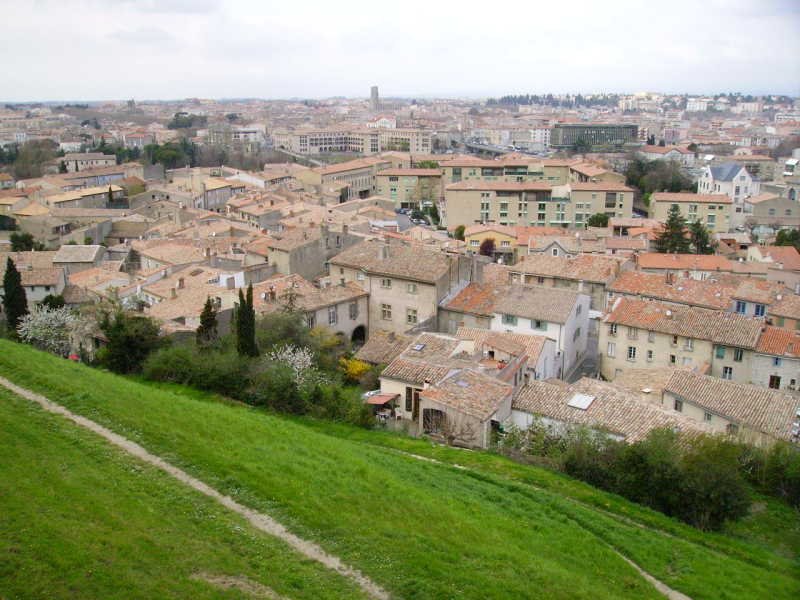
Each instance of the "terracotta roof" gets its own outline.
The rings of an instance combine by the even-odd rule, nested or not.
[[[741,278],[731,298],[769,305],[770,305],[776,300],[778,296],[782,296],[792,293],[784,285],[776,282],[752,278]]]
[[[787,440],[792,438],[791,430],[800,404],[800,398],[780,391],[756,386],[742,384],[686,371],[675,371],[665,386],[665,391],[678,396],[684,400],[724,417],[753,428],[776,438]]]
[[[609,291],[622,295],[637,296],[675,303],[719,310],[726,310],[730,308],[732,295],[737,285],[730,281],[723,282],[712,279],[701,281],[690,278],[677,278],[670,283],[664,275],[639,271],[622,272],[609,287]]]
[[[95,263],[101,256],[105,254],[105,247],[98,245],[62,245],[53,258],[53,263]]]
[[[495,378],[471,369],[463,369],[454,372],[420,392],[420,398],[449,407],[483,421],[489,419],[497,410],[502,402],[511,395],[514,387]]]
[[[761,248],[762,255],[772,258],[773,261],[781,264],[784,269],[789,270],[800,270],[800,252],[792,246],[768,246]]]
[[[383,163],[391,164],[390,160],[383,158],[374,157],[370,158],[364,158],[352,160],[324,167],[314,168],[313,171],[323,176],[346,172],[349,171],[370,168]]]
[[[458,339],[472,340],[479,346],[485,343],[492,345],[498,344],[498,340],[508,340],[523,348],[528,358],[528,365],[532,367],[536,365],[543,349],[546,343],[551,340],[545,336],[508,332],[497,332],[484,329],[464,327],[459,327],[455,335]],[[508,348],[509,354],[516,354],[514,351]]]
[[[381,330],[371,331],[369,338],[366,342],[355,354],[355,358],[374,364],[388,364],[404,351],[411,342],[413,337]]]
[[[571,290],[553,287],[518,285],[510,285],[499,297],[495,303],[494,312],[543,321],[558,323],[566,323],[581,294]]]
[[[430,283],[435,283],[449,271],[451,261],[447,255],[437,250],[430,250],[418,245],[408,245],[401,243],[386,243],[387,250],[382,250],[384,242],[380,240],[367,240],[345,250],[331,259],[330,264],[366,270],[370,274],[384,275]],[[382,251],[388,252],[388,258],[382,258]]]
[[[783,294],[781,298],[776,300],[770,307],[769,311],[771,315],[799,320],[800,322],[800,295],[788,293],[790,294]]]
[[[709,341],[721,345],[752,349],[756,347],[763,323],[759,320],[734,313],[723,312],[701,308],[670,305],[661,302],[619,298],[614,304],[612,310],[604,318],[604,322],[620,324],[656,332]]]
[[[651,195],[651,200],[657,202],[684,203],[682,202],[703,204],[707,203],[716,204],[732,204],[732,199],[728,196],[724,194],[697,194],[689,192],[680,192],[676,193],[662,192],[656,192]]]
[[[724,257],[712,255],[682,254],[669,254],[652,252],[638,255],[638,264],[640,268],[647,269],[672,269],[691,270],[714,271],[732,271],[732,262]]]
[[[498,298],[506,292],[508,286],[500,286],[484,283],[470,283],[449,300],[446,298],[442,305],[444,309],[456,312],[465,313],[483,316],[492,316]]]
[[[792,330],[779,327],[767,326],[763,331],[756,347],[756,351],[760,353],[793,358],[800,358],[800,330]]]
[[[574,384],[561,385],[548,381],[535,381],[523,388],[513,403],[513,409],[574,425],[581,425],[605,430],[622,437],[629,443],[641,440],[654,429],[667,427],[690,433],[712,433],[711,428],[690,418],[641,399],[638,395],[613,384],[584,378]],[[590,405],[584,409],[569,404],[577,397],[586,400],[591,399]]]
[[[621,263],[619,259],[605,256],[584,254],[571,258],[549,256],[544,254],[536,254],[523,257],[516,265],[509,267],[511,273],[520,273],[579,281],[586,281],[600,283],[608,283],[615,277],[619,271]]]

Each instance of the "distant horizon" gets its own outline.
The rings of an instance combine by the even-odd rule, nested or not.
[[[710,94],[712,90],[732,90],[754,95],[773,94],[800,96],[800,3],[796,0],[674,0],[668,5],[623,0],[601,3],[583,0],[560,4],[509,1],[496,16],[423,0],[409,0],[400,6],[381,7],[367,0],[265,4],[251,0],[80,0],[67,3],[50,0],[16,2],[0,41],[0,50],[6,58],[2,93],[8,103],[58,101],[44,99],[71,98],[73,102],[104,102],[103,98],[165,99],[202,98],[317,99],[367,96],[371,85],[378,85],[386,97],[478,99],[511,93],[535,93],[536,89],[618,90],[622,93],[660,89],[672,93]]]
[[[710,97],[732,93],[736,95],[757,97],[784,96],[793,100],[800,98],[800,94],[796,95],[778,92],[725,91],[703,92],[671,92],[651,90],[634,92],[610,91],[606,92],[578,91],[559,92],[549,91],[540,92],[516,91],[488,94],[448,94],[444,95],[428,94],[402,94],[380,95],[381,100],[453,100],[482,101],[491,98],[498,99],[505,96],[526,95],[526,94],[544,96],[551,94],[555,96],[577,96],[611,95],[626,96],[641,94],[653,94],[665,96]],[[58,105],[81,103],[97,104],[106,103],[124,103],[132,100],[138,103],[178,103],[196,99],[220,102],[255,101],[271,102],[345,100],[369,100],[369,95],[350,95],[264,97],[256,96],[216,97],[186,95],[181,97],[143,98],[130,97],[108,98],[34,99],[18,100],[0,99],[0,104],[17,105],[37,104]]]

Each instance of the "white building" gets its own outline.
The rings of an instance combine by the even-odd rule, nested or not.
[[[698,183],[698,194],[724,194],[731,198],[733,205],[731,228],[742,227],[746,218],[745,211],[745,201],[752,196],[758,195],[760,191],[760,182],[749,173],[741,164],[730,162],[715,166],[709,166],[703,167]]]

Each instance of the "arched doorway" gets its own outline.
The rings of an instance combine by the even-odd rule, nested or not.
[[[366,337],[366,328],[362,325],[358,325],[353,331],[351,337],[351,341],[354,346],[361,346],[365,343]]]

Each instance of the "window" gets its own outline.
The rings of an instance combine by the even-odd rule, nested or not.
[[[743,358],[743,349],[739,348],[735,348],[733,353],[734,355],[733,357],[734,361],[738,362],[742,362]]]
[[[502,323],[506,325],[517,325],[517,317],[514,315],[507,314],[503,314],[502,317]]]
[[[545,278],[541,276],[537,276],[537,283],[540,284],[544,284]]]
[[[654,356],[653,350],[647,350],[647,361],[652,363]]]
[[[609,325],[609,334],[613,336],[615,336],[617,333],[617,324],[615,323],[613,323]]]
[[[581,332],[581,328],[579,326],[575,331],[573,335],[573,341],[577,340],[580,336]]]
[[[338,319],[338,312],[336,306],[329,306],[328,309],[328,321],[329,325],[333,325],[337,323]]]
[[[383,320],[392,320],[392,309],[391,305],[387,304],[381,304],[381,316]]]
[[[683,401],[679,399],[675,399],[674,402],[674,410],[680,412],[682,412],[683,405]]]
[[[556,257],[559,255],[559,251],[558,248],[552,248],[551,252],[552,254],[552,256]]]
[[[616,355],[615,347],[615,343],[611,342],[608,342],[607,347],[607,356],[610,357],[614,358]]]
[[[781,367],[782,363],[782,361],[781,357],[774,357],[773,360],[773,366],[777,367]]]
[[[766,308],[764,304],[755,304],[755,316],[758,317],[763,317],[765,314],[765,308]]]
[[[712,418],[712,414],[708,412],[705,412],[704,415],[704,421],[707,422],[711,422]]]
[[[727,425],[726,430],[729,435],[737,435],[739,430],[738,425],[731,423]]]
[[[407,291],[407,293],[412,294],[416,294],[418,290],[417,284],[415,283],[408,283],[406,287]]]
[[[725,357],[725,350],[726,350],[724,346],[716,346],[715,349],[715,357],[718,359],[724,359]]]
[[[768,387],[772,389],[780,389],[781,377],[776,375],[771,375],[769,379]]]
[[[685,366],[690,366],[691,364],[691,358],[689,357],[683,357],[682,360],[682,365]]]
[[[406,311],[406,320],[407,324],[411,324],[412,325],[417,323],[418,321],[417,313],[417,309],[408,308]]]
[[[357,301],[352,303],[350,303],[349,308],[349,316],[351,320],[355,320],[358,318],[359,314],[359,309]]]
[[[677,335],[673,335],[671,344],[674,346],[677,346],[678,344],[678,337]]]
[[[365,279],[365,275],[363,272],[359,271],[356,274],[356,280],[359,281],[364,281]]]
[[[381,287],[384,288],[390,289],[392,286],[392,280],[388,278],[385,278],[381,279]]]
[[[746,312],[746,302],[737,300],[736,305],[735,312],[741,314],[745,314]]]
[[[576,310],[576,316],[581,314],[582,309],[582,305],[580,304],[578,304]]]
[[[314,314],[308,314],[306,318],[306,321],[309,328],[313,328],[314,327],[316,323],[316,319]]]
[[[693,351],[694,347],[694,340],[691,338],[686,338],[684,348],[684,350],[689,351]]]
[[[638,332],[637,328],[633,327],[628,327],[627,330],[627,335],[628,339],[630,339],[634,340],[638,338]]]
[[[627,350],[627,360],[631,361],[635,361],[636,357],[636,353],[637,351],[636,347],[630,346],[629,346]]]
[[[510,247],[510,241],[506,240],[502,240],[504,241],[501,241],[500,246],[506,248]]]
[[[474,239],[472,240],[470,240],[470,245],[474,247],[479,247],[480,243],[480,240]]]
[[[723,367],[722,375],[722,379],[732,380],[732,367],[726,366],[727,367]]]
[[[674,355],[670,355],[669,362],[671,365],[675,365],[676,363],[676,356]]]
[[[547,322],[546,322],[539,320],[532,319],[531,322],[531,326],[533,329],[540,330],[546,330],[547,328]]]
[[[655,332],[653,331],[648,331],[648,342],[650,343],[654,343],[655,341]]]
[[[405,410],[408,412],[412,412],[413,408],[413,388],[409,387],[405,387]]]

